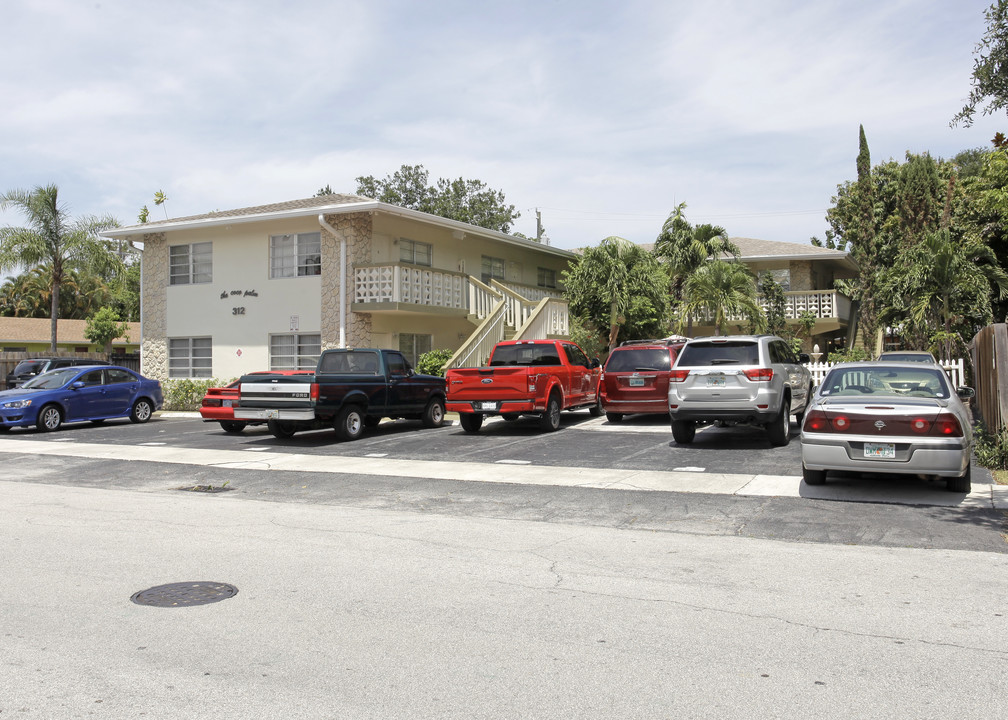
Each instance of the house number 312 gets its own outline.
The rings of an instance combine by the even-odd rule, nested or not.
[[[232,310],[232,314],[236,316],[239,315],[244,315],[245,313],[245,307],[233,307]]]

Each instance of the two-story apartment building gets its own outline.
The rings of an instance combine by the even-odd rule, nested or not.
[[[561,273],[574,256],[571,252],[487,229],[351,195],[332,195],[142,224],[106,231],[103,236],[132,242],[143,250],[141,303],[143,373],[155,378],[234,377],[255,370],[314,367],[317,356],[327,347],[400,347],[414,362],[425,351],[436,348],[459,350],[453,364],[476,364],[484,359],[493,343],[505,337],[563,337],[568,333],[566,303],[562,302]]]

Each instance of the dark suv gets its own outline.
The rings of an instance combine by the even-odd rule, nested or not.
[[[37,375],[50,370],[74,366],[95,365],[108,365],[108,361],[73,357],[39,357],[21,360],[6,378],[6,386],[8,390],[19,387],[26,382]]]
[[[600,399],[609,422],[621,422],[625,414],[668,414],[669,375],[678,352],[684,345],[686,338],[672,338],[660,340],[629,341],[612,350],[607,359],[599,385]]]
[[[809,362],[806,354],[795,355],[789,343],[774,335],[740,335],[691,339],[682,348],[671,372],[668,400],[673,436],[678,444],[692,443],[697,425],[716,423],[720,425],[749,424],[765,428],[772,446],[786,445],[789,441],[792,413],[800,420],[812,399],[813,385],[811,374],[803,364]]]

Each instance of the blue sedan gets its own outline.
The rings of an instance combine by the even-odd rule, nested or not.
[[[162,406],[163,396],[160,382],[142,376],[126,368],[115,366],[84,366],[59,369],[40,374],[19,388],[0,392],[0,432],[7,432],[10,428],[34,426],[41,432],[57,430],[64,422],[90,421],[97,424],[107,419],[127,417],[134,423],[144,423]]]

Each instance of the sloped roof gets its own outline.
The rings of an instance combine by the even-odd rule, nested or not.
[[[0,342],[7,344],[20,343],[49,343],[51,339],[50,318],[28,318],[0,317]],[[57,319],[57,343],[62,344],[84,345],[93,343],[84,337],[87,321],[71,319]],[[141,324],[137,322],[127,323],[127,335],[129,339],[118,338],[112,342],[114,347],[128,344],[139,345],[141,337]]]
[[[750,263],[779,260],[798,260],[827,262],[833,265],[839,270],[855,274],[859,268],[847,251],[845,251],[788,242],[739,237],[728,238],[740,249],[739,261]],[[640,245],[646,250],[653,251],[654,242]]]
[[[215,211],[205,214],[154,221],[121,229],[142,229],[146,232],[156,232],[168,226],[191,223],[205,220],[237,218],[267,215],[303,210],[317,210],[337,206],[374,202],[372,199],[356,195],[342,194],[327,195],[222,211]]]

